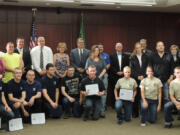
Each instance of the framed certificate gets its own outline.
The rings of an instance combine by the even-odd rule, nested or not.
[[[88,96],[95,95],[97,95],[99,91],[99,87],[98,84],[92,84],[90,85],[86,85],[85,88],[87,93],[88,91]]]
[[[22,118],[15,118],[17,119],[13,119],[9,120],[9,124],[8,122],[9,126],[9,128],[8,126],[9,130],[9,131],[13,131],[22,130],[23,128]]]
[[[120,99],[129,101],[132,100],[133,96],[133,90],[127,89],[120,89],[119,96]]]
[[[31,124],[35,125],[38,124],[45,124],[45,114],[43,113],[32,113],[31,116]]]

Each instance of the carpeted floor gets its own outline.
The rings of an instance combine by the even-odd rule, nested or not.
[[[97,121],[93,121],[89,120],[90,121],[84,122],[81,117],[81,119],[72,118],[68,119],[63,119],[63,118],[55,120],[53,119],[49,119],[47,120],[45,125],[33,125],[25,124],[23,130],[14,132],[6,132],[0,133],[0,135],[52,135],[179,135],[180,133],[180,121],[176,120],[176,116],[174,117],[175,121],[173,124],[174,124],[174,128],[170,129],[164,129],[164,124],[163,113],[159,114],[157,123],[153,125],[147,124],[147,126],[145,127],[141,127],[140,124],[140,118],[132,119],[132,121],[128,123],[123,123],[122,125],[118,125],[117,122],[116,115],[115,111],[109,108],[106,114],[106,118],[105,119],[101,119]]]

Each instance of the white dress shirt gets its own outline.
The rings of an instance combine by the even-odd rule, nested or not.
[[[122,53],[121,52],[117,52],[118,59],[119,63],[119,67],[120,69],[118,70],[121,70],[122,60]],[[121,55],[118,55],[118,53],[121,53]]]
[[[83,55],[83,48],[81,49],[78,48],[79,56],[81,55],[80,52],[81,54],[80,49],[82,52]]]
[[[33,69],[34,69],[38,72],[41,72],[42,71],[40,67],[40,56],[41,48],[38,46],[37,46],[33,48],[30,53],[32,61]],[[44,46],[42,50],[43,52],[43,69],[46,69],[46,65],[49,63],[53,63],[53,53],[50,47]]]
[[[138,59],[140,66],[141,68],[142,66],[142,58],[141,60],[142,56],[143,55],[136,55]]]

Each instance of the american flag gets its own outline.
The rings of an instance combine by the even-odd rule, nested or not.
[[[32,22],[31,33],[30,42],[29,49],[30,51],[33,47],[37,46],[37,41],[36,28],[36,24],[35,26],[36,22],[35,24],[36,10],[38,9],[34,8],[32,10],[33,14],[32,12]]]

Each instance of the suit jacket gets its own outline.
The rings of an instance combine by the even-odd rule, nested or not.
[[[127,54],[123,53],[122,53],[121,68],[120,70],[119,63],[117,53],[113,53],[115,54],[110,55],[110,64],[111,62],[110,66],[111,64],[110,69],[110,78],[112,79],[113,83],[116,83],[119,78],[124,77],[122,76],[117,75],[117,72],[122,71],[124,70],[122,69],[126,66],[129,66],[129,56]]]
[[[27,72],[30,68],[31,69],[32,62],[31,61],[30,51],[23,48],[23,54],[22,58],[24,63],[24,67]],[[17,48],[15,48],[14,53],[18,53],[19,55],[19,52]]]
[[[130,60],[131,74],[131,75],[138,83],[139,85],[140,81],[138,80],[138,76],[144,76],[145,78],[146,74],[146,69],[149,64],[149,60],[147,55],[146,57],[146,53],[145,55],[144,52],[141,58],[142,64],[141,68],[140,65],[139,61],[136,55],[131,58]]]
[[[86,62],[89,56],[90,51],[84,48],[83,49],[82,59],[80,62],[80,58],[78,48],[76,48],[72,50],[70,54],[70,62],[71,66],[72,66],[76,69],[81,67],[82,68],[84,69],[86,64]]]

